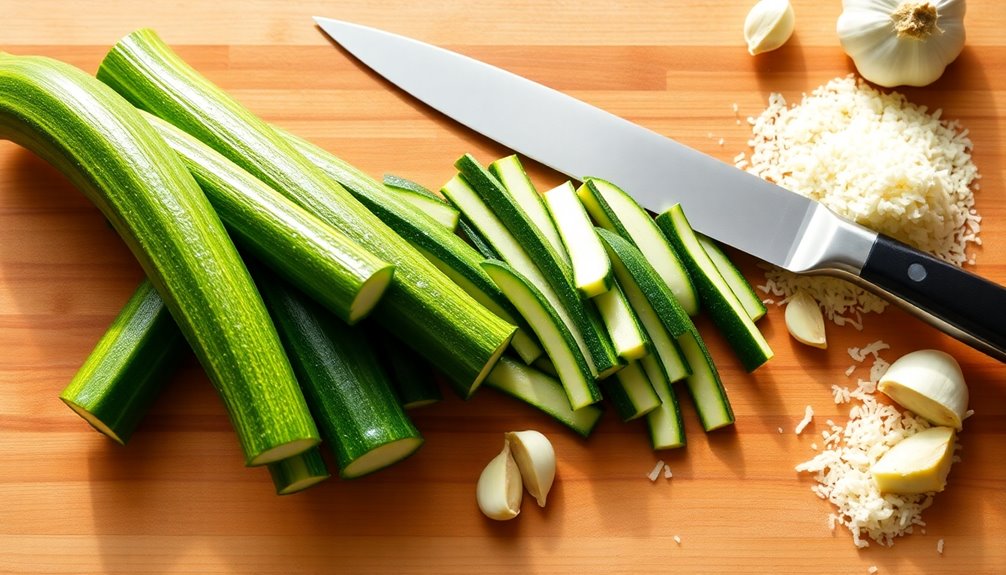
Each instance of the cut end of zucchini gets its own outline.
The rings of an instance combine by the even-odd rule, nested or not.
[[[320,440],[313,438],[304,438],[278,445],[270,449],[264,451],[248,461],[248,466],[258,466],[265,465],[279,461],[297,455],[306,451],[320,442]]]
[[[328,476],[311,476],[293,482],[276,491],[278,495],[289,495],[303,491],[320,483],[328,478]]]
[[[351,325],[366,317],[380,300],[394,277],[395,266],[389,265],[375,273],[365,281],[351,305],[347,322]]]
[[[375,472],[410,456],[418,450],[423,444],[423,438],[406,438],[391,442],[374,449],[355,460],[340,471],[340,476],[346,479],[357,478]]]
[[[121,445],[125,445],[126,441],[121,437],[110,427],[89,411],[84,407],[64,397],[59,397],[62,401],[97,431],[105,435],[116,442]]]
[[[478,389],[486,378],[496,365],[507,348],[508,348],[516,330],[515,329],[502,345],[498,347],[490,359],[485,365],[469,389],[468,394],[463,398],[468,399]]]

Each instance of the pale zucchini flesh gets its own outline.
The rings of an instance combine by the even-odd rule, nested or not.
[[[566,182],[544,193],[543,198],[561,239],[564,249],[571,263],[574,285],[584,298],[591,298],[607,292],[611,288],[612,278],[611,265],[606,253],[598,238],[589,217],[570,182]]]
[[[482,264],[484,268],[531,326],[556,369],[563,387],[566,391],[570,407],[574,410],[596,403],[601,399],[598,388],[583,356],[569,331],[542,294],[533,284],[505,263],[497,260],[488,260]]]
[[[320,448],[316,446],[302,453],[268,465],[268,469],[278,495],[290,495],[307,489],[329,478],[330,474],[326,463],[321,453]]]
[[[697,239],[716,268],[721,274],[752,320],[757,321],[768,312],[762,299],[729,257],[717,243],[708,237],[696,232]]]
[[[418,210],[425,213],[451,231],[456,230],[459,220],[459,211],[442,198],[417,183],[398,176],[390,175],[385,175],[383,181],[385,186],[397,193],[399,197]]]
[[[526,172],[518,156],[511,155],[495,161],[489,165],[489,172],[493,174],[510,194],[514,201],[534,224],[551,246],[555,253],[567,263],[571,263],[558,230],[541,196]]]
[[[318,443],[318,433],[265,308],[237,252],[215,212],[184,165],[131,104],[91,76],[74,67],[47,58],[0,55],[0,136],[25,146],[61,170],[105,215],[141,264],[222,397],[249,466],[265,464],[299,453]]]
[[[600,226],[623,237],[638,248],[652,265],[688,314],[693,317],[699,310],[699,299],[685,266],[654,222],[650,214],[625,192],[612,183],[596,178],[588,178],[578,190],[578,195],[589,213]]]
[[[651,344],[635,312],[631,306],[621,287],[615,282],[609,291],[596,296],[593,300],[605,324],[619,358],[627,362],[637,360],[648,354]]]
[[[752,371],[770,359],[773,353],[768,343],[746,310],[705,251],[692,230],[680,205],[676,204],[655,218],[657,225],[681,257],[694,281],[704,309],[725,337],[746,370]]]
[[[186,64],[150,30],[139,30],[119,41],[99,65],[98,77],[137,106],[168,121],[207,144],[326,223],[346,234],[372,253],[396,266],[393,280],[372,314],[379,322],[403,334],[413,348],[435,363],[462,396],[468,397],[475,390],[508,344],[515,328],[479,305],[341,186],[315,166],[269,126]]]
[[[686,443],[685,430],[678,400],[672,384],[667,375],[660,361],[654,356],[648,356],[639,361],[655,392],[660,400],[660,405],[646,414],[646,423],[649,431],[651,446],[656,450],[671,449],[684,447]]]
[[[639,362],[630,362],[612,378],[604,382],[603,392],[606,398],[609,399],[623,421],[629,421],[643,416],[661,406],[661,401],[649,380],[644,370]]]
[[[571,410],[565,390],[556,378],[536,369],[504,356],[497,364],[486,380],[486,385],[522,401],[548,414],[557,421],[568,427],[581,436],[588,437],[599,422],[604,410],[597,404],[590,405],[577,410]]]

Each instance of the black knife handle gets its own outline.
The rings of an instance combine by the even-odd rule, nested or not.
[[[1006,361],[1006,288],[919,251],[884,235],[878,235],[859,276],[907,303],[909,309],[960,340],[1002,361]]]

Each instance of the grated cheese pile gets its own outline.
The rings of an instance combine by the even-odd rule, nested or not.
[[[845,428],[827,420],[828,429],[823,432],[824,450],[811,459],[796,466],[798,472],[814,473],[817,483],[811,488],[816,495],[830,502],[838,509],[828,517],[829,526],[844,525],[851,532],[854,544],[861,548],[869,545],[867,538],[886,546],[893,545],[893,538],[912,532],[916,526],[924,527],[920,513],[934,502],[932,494],[906,495],[880,493],[870,473],[871,466],[899,441],[929,427],[929,422],[911,413],[877,400],[876,383],[890,365],[878,354],[888,346],[881,341],[868,346],[848,350],[855,361],[862,362],[872,355],[873,361],[869,379],[859,379],[855,389],[833,385],[835,404],[855,403],[850,407],[849,418]]]
[[[898,239],[956,265],[974,262],[967,252],[970,243],[979,244],[980,217],[974,208],[973,190],[977,190],[978,171],[971,159],[972,142],[957,122],[940,121],[941,110],[931,113],[897,93],[884,94],[850,76],[833,80],[802,98],[801,104],[788,107],[782,94],[771,94],[768,107],[758,118],[749,118],[753,132],[750,159],[741,154],[735,160],[737,166],[788,189],[824,203],[834,211],[865,226]],[[835,278],[799,276],[774,268],[766,272],[766,284],[760,288],[769,295],[784,296],[782,303],[798,289],[808,290],[822,306],[825,316],[840,325],[849,324],[862,329],[862,313],[883,312],[886,302],[857,286]]]

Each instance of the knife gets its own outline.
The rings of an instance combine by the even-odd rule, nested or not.
[[[1001,361],[1006,361],[1006,288],[835,215],[823,205],[563,93],[472,58],[393,33],[338,20],[316,17],[315,22],[324,32],[358,60],[409,94],[449,117],[519,153],[575,179],[595,176],[615,183],[656,214],[679,202],[693,227],[705,235],[792,272],[827,274],[849,279],[888,298],[939,329]]]

